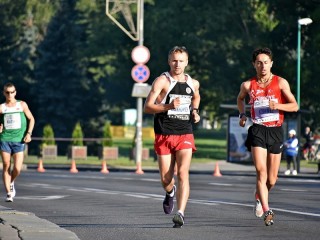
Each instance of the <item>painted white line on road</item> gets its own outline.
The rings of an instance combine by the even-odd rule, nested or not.
[[[151,194],[143,194],[150,197],[151,198],[159,198],[163,200],[164,196],[165,195]]]
[[[289,213],[302,215],[311,216],[320,217],[320,214],[312,213],[305,212],[295,211],[283,209],[277,208],[272,208],[272,209],[277,211]]]
[[[320,217],[320,214],[304,212],[288,210],[287,209],[275,208],[271,208],[274,210],[281,212],[291,213],[296,214],[308,216],[311,216]],[[243,206],[253,208],[253,205],[239,203],[233,202],[215,201],[211,201],[201,200],[208,203],[212,203],[228,205],[239,206]],[[191,200],[190,198],[189,200]],[[195,203],[197,203],[196,201]],[[199,203],[201,203],[200,201]]]
[[[155,194],[137,193],[129,192],[115,191],[111,191],[102,189],[90,188],[71,188],[68,186],[59,186],[59,189],[64,189],[81,192],[92,192],[106,194],[113,194],[124,195],[133,197],[138,198],[147,198],[155,200],[162,200],[164,196]],[[189,199],[190,204],[211,205],[217,205],[221,204],[225,205],[240,206],[246,207],[253,208],[253,204],[246,204],[234,202],[220,201],[207,200],[197,199]],[[272,209],[277,211],[308,216],[320,217],[320,214],[298,211],[289,210],[285,209],[277,208],[272,208]],[[24,186],[28,187],[47,188],[50,186],[54,187],[52,186],[54,185],[44,184],[39,184],[35,183],[26,185]],[[22,198],[24,197],[19,197]]]
[[[84,189],[76,188],[66,188],[66,190],[70,191],[83,192],[91,192],[89,191]]]
[[[67,175],[58,175],[54,174],[51,176],[59,178],[71,178],[75,179],[73,178],[88,179],[105,179],[105,177],[99,176],[87,176],[89,175],[84,176],[71,174]]]
[[[203,200],[189,199],[188,202],[191,203],[206,205],[219,205],[216,203],[211,201]]]
[[[307,192],[307,190],[295,189],[279,189],[282,191],[295,192]]]
[[[154,182],[160,182],[160,180],[158,179],[141,179],[141,181]]]
[[[123,177],[120,178],[118,177],[112,179],[123,180],[130,180],[128,181],[135,180],[133,178]]]
[[[132,194],[125,194],[125,196],[129,196],[137,198],[150,198],[150,197],[142,195]]]
[[[312,179],[296,179],[286,178],[282,178],[278,181],[296,182],[297,182],[301,183],[299,182],[307,183],[305,182],[310,183],[320,183],[320,180]]]
[[[14,197],[18,199],[33,200],[52,200],[64,198],[69,196],[67,195],[54,195],[52,196],[30,196]]]
[[[219,183],[209,183],[209,185],[222,186],[235,186],[233,184]]]

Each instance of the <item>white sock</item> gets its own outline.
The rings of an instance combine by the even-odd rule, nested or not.
[[[180,210],[178,210],[177,213],[179,213],[183,216],[184,216],[184,212]]]
[[[167,191],[167,195],[169,195],[171,197],[175,196],[174,195],[174,186],[171,191],[171,193],[168,193]]]

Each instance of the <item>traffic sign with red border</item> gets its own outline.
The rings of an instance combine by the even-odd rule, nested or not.
[[[150,73],[150,72],[149,68],[145,65],[141,64],[137,64],[132,68],[131,75],[134,81],[141,83],[145,82],[149,79]]]
[[[150,52],[148,48],[142,45],[138,45],[140,46],[137,46],[132,50],[131,55],[132,60],[137,64],[144,64],[148,62],[150,58]]]

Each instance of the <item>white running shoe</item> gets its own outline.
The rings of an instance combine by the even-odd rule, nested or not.
[[[254,213],[256,217],[260,218],[262,217],[264,212],[263,211],[262,205],[259,199],[256,199],[256,189],[254,192],[255,205],[254,206]]]
[[[16,191],[14,186],[14,182],[13,181],[10,185],[10,189],[11,197],[14,198],[16,194]]]
[[[293,170],[292,173],[293,175],[297,175],[297,171],[295,170]]]
[[[13,198],[11,194],[12,193],[8,193],[5,200],[7,202],[13,202]]]
[[[289,169],[285,171],[284,174],[286,175],[290,175],[290,170]]]
[[[263,209],[261,203],[259,199],[256,199],[254,210],[255,216],[259,218],[261,218],[263,215],[264,214]]]

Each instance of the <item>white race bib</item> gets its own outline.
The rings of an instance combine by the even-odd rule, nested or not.
[[[271,110],[269,106],[269,99],[259,99],[254,102],[254,107],[255,117],[254,122],[258,123],[267,122],[278,121],[279,119],[279,111],[277,110]],[[272,99],[272,101],[278,102],[278,100],[276,99]]]
[[[21,120],[20,113],[9,113],[4,115],[4,127],[7,129],[20,129],[21,127]]]
[[[180,105],[178,108],[174,109],[168,110],[168,115],[188,115],[190,114],[190,110],[191,100],[192,96],[186,95],[182,95],[172,94],[168,97],[170,97],[170,104],[175,98],[179,97],[180,99]]]

